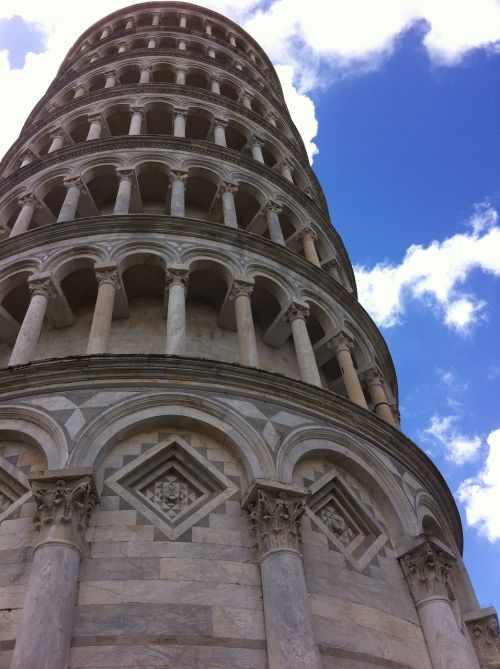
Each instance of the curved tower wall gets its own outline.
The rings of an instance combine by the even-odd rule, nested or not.
[[[453,499],[438,471],[421,450],[400,432],[395,371],[385,341],[357,300],[353,269],[284,101],[278,78],[266,54],[240,27],[216,13],[189,4],[152,2],[117,11],[89,28],[73,46],[47,92],[33,110],[0,167],[0,432],[0,667],[25,668],[165,667],[261,669],[335,667],[478,668],[468,629],[473,628],[477,652],[495,614],[478,606],[461,559],[461,525]]]

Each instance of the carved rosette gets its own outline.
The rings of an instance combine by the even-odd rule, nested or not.
[[[417,605],[425,599],[436,597],[448,598],[448,581],[449,573],[456,560],[450,555],[431,542],[425,542],[410,552],[400,557],[400,562],[414,600]]]
[[[468,630],[482,669],[489,669],[495,667],[500,667],[500,642],[498,618],[495,610],[492,608],[480,610],[479,614],[473,617],[465,616]]]
[[[256,502],[248,505],[250,523],[257,540],[257,546],[260,560],[268,553],[284,550],[293,550],[298,551],[300,539],[300,527],[301,519],[305,509],[305,503],[302,498],[288,497],[285,491],[281,491],[277,495],[259,490]]]

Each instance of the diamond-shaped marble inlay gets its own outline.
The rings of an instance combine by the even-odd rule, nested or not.
[[[158,444],[133,460],[106,480],[106,484],[155,525],[171,539],[175,539],[236,492],[236,487],[225,475],[180,437],[176,436]]]
[[[11,499],[10,499],[0,491],[0,513],[2,513],[7,510],[7,509],[10,505],[12,501]]]
[[[16,467],[4,458],[0,456],[0,521],[8,517],[21,505],[29,498],[31,494],[26,476]]]

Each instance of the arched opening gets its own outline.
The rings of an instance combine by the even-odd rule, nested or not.
[[[206,169],[192,168],[189,172],[185,194],[185,203],[186,217],[202,220],[212,220],[213,208],[215,208],[215,197],[218,185],[218,176]]]
[[[91,78],[88,85],[88,91],[90,92],[103,89],[105,84],[105,79],[104,75],[100,74],[96,76]]]
[[[168,64],[162,63],[163,64],[153,65],[152,69],[153,79],[154,83],[175,83],[175,74],[174,70],[172,66]]]
[[[90,125],[88,120],[86,116],[81,116],[71,122],[68,127],[69,134],[72,139],[75,143],[80,143],[85,141],[87,137]]]
[[[211,127],[212,115],[208,112],[202,109],[194,108],[190,108],[188,112],[186,126],[186,137],[193,139],[205,140]]]
[[[208,85],[208,74],[204,71],[200,69],[196,69],[192,68],[187,72],[186,79],[186,85],[198,88],[206,89]]]
[[[226,143],[227,147],[240,152],[244,149],[251,135],[250,131],[241,124],[233,120],[229,120],[225,133],[226,137]]]
[[[254,233],[254,228],[252,224],[258,217],[263,205],[264,199],[263,195],[254,187],[244,182],[239,182],[238,190],[234,195],[236,213],[239,227]]]
[[[128,85],[137,84],[140,79],[140,72],[138,66],[129,66],[119,71],[118,77],[121,85]]]
[[[90,173],[86,177],[86,186],[99,215],[113,214],[118,188],[118,180],[114,166],[100,166],[97,168],[93,168]]]
[[[137,170],[137,177],[140,194],[142,202],[142,210],[146,213],[165,214],[167,210],[167,199],[169,184],[165,166],[158,163],[142,163]]]
[[[130,124],[131,113],[128,105],[124,104],[120,104],[104,110],[103,114],[104,114],[111,136],[121,136],[128,135]]]
[[[154,102],[152,103],[148,103],[145,107],[145,116],[146,120],[147,134],[158,135],[172,135],[172,111],[170,106],[160,102]]]
[[[220,89],[221,95],[230,99],[237,101],[239,97],[238,91],[233,83],[226,80],[222,80],[220,84]]]

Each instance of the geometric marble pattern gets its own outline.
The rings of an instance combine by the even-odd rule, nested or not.
[[[27,480],[23,473],[0,455],[0,521],[10,516],[25,502],[31,497],[31,491]]]
[[[169,539],[176,539],[237,491],[235,484],[202,455],[179,436],[175,435],[159,443],[131,461],[104,481],[113,491],[124,499],[164,533]]]

